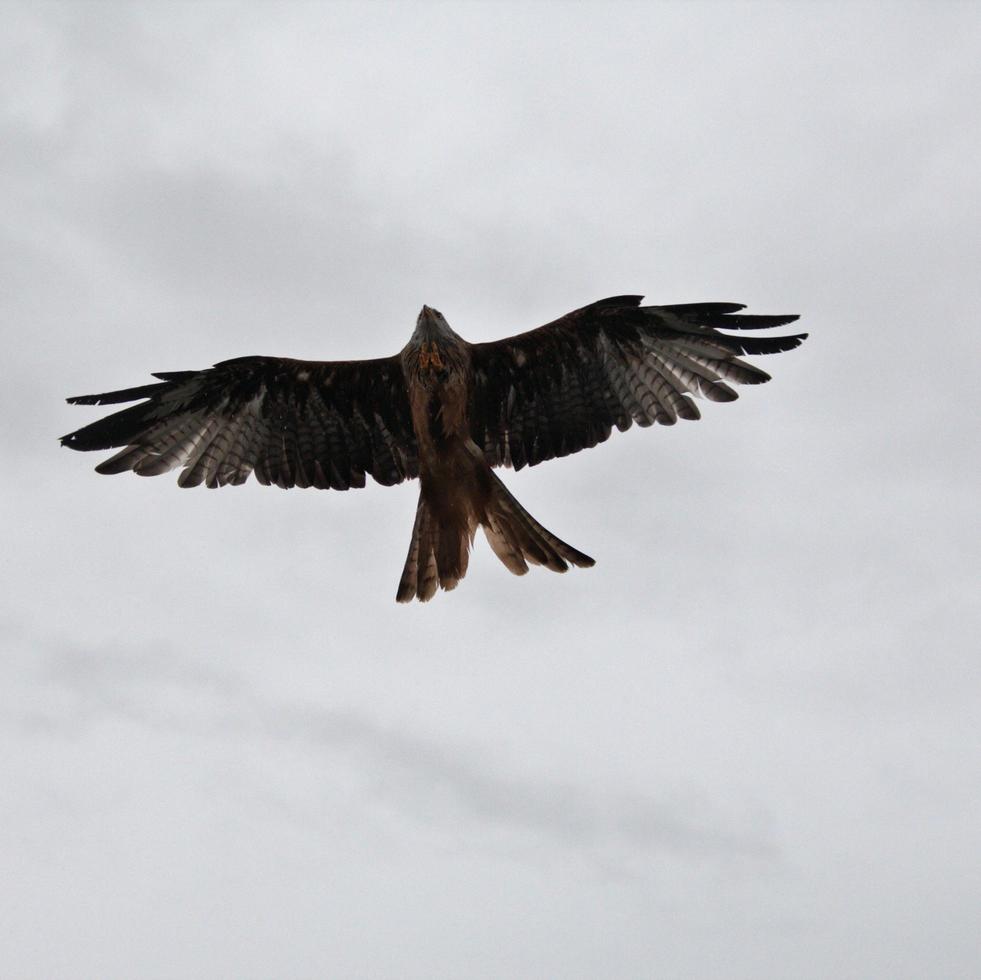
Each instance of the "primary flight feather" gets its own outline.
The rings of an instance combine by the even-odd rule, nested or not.
[[[121,449],[95,469],[104,474],[158,475],[180,466],[179,486],[241,484],[253,473],[262,484],[344,490],[364,486],[366,474],[385,486],[419,477],[420,493],[409,551],[397,592],[397,601],[429,600],[439,587],[450,590],[465,576],[475,530],[481,526],[493,550],[511,572],[524,575],[530,562],[558,571],[595,562],[545,529],[518,503],[490,468],[532,465],[597,445],[618,429],[700,418],[691,394],[725,402],[738,397],[731,385],[768,382],[769,375],[738,357],[795,349],[807,335],[759,336],[740,332],[783,326],[799,318],[795,315],[747,315],[737,303],[641,306],[641,296],[618,296],[596,302],[532,331],[490,343],[470,344],[457,335],[439,312],[424,305],[408,345],[396,356],[372,360],[323,362],[256,356],[227,360],[205,370],[153,374],[160,382],[108,393],[68,398],[69,403],[96,405],[140,402],[63,437],[62,444],[77,450]]]

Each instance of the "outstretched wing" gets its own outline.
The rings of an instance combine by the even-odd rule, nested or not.
[[[397,357],[347,362],[316,362],[256,356],[224,361],[207,370],[155,374],[160,383],[102,394],[68,398],[74,404],[112,404],[147,399],[63,437],[62,444],[77,450],[124,449],[95,468],[103,475],[131,471],[144,476],[158,475],[183,465],[179,486],[242,484],[253,471],[260,484],[343,489],[364,486],[366,473],[385,486],[399,483],[418,474],[417,451],[401,366]]]
[[[614,426],[623,432],[635,421],[640,425],[673,424],[678,418],[697,419],[701,414],[689,395],[701,395],[715,401],[733,401],[738,395],[728,383],[756,384],[768,381],[770,375],[736,357],[741,354],[767,354],[796,348],[807,334],[774,337],[745,337],[722,333],[719,328],[743,331],[782,326],[798,319],[797,315],[769,316],[741,314],[742,304],[712,303],[641,307],[641,296],[618,296],[596,302],[537,329],[500,341],[473,345],[474,388],[470,410],[471,433],[491,464],[520,468],[588,448],[608,439]]]

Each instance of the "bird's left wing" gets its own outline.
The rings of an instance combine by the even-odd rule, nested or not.
[[[471,434],[490,464],[519,468],[576,452],[606,440],[614,427],[622,431],[633,425],[672,424],[679,418],[698,419],[700,414],[690,395],[701,395],[715,401],[732,401],[738,396],[729,383],[757,384],[769,380],[769,374],[737,358],[742,354],[767,354],[796,348],[807,335],[764,337],[727,334],[722,330],[748,331],[781,326],[799,319],[796,315],[746,315],[738,303],[710,303],[642,307],[642,296],[618,296],[596,302],[537,329],[499,341],[472,345],[474,385],[470,411]]]
[[[62,444],[77,450],[123,449],[95,468],[103,475],[131,471],[144,476],[159,475],[181,465],[180,486],[242,484],[253,471],[260,484],[344,490],[365,485],[365,474],[388,486],[418,475],[417,449],[399,357],[336,363],[255,356],[227,360],[205,370],[153,374],[161,382],[119,391],[69,398],[69,403],[99,405],[145,400],[63,437]]]

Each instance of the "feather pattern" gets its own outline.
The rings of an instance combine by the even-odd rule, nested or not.
[[[775,353],[796,348],[807,335],[737,337],[721,330],[752,331],[782,326],[797,320],[797,315],[743,315],[741,303],[709,303],[643,307],[640,296],[619,296],[596,302],[535,330],[499,341],[471,346],[474,380],[470,409],[470,431],[491,465],[519,468],[586,449],[608,439],[614,427],[622,431],[633,425],[674,424],[678,419],[695,420],[701,415],[690,395],[717,401],[733,401],[738,395],[728,383],[757,384],[770,380],[767,373],[738,359],[738,355]]]
[[[63,437],[62,444],[77,450],[123,448],[96,468],[100,473],[113,474],[130,470],[149,477],[182,466],[179,486],[242,484],[252,472],[260,483],[289,487],[347,488],[364,486],[366,475],[387,486],[418,474],[417,449],[399,357],[353,362],[313,362],[267,357],[247,357],[224,361],[205,371],[155,374],[162,382],[113,392],[69,398],[75,404],[103,405],[146,399]]]

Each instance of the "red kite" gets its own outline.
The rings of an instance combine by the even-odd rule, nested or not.
[[[260,484],[342,490],[364,486],[366,473],[385,486],[419,477],[420,493],[410,547],[396,596],[399,602],[431,599],[438,586],[449,591],[464,577],[475,530],[481,526],[493,551],[512,573],[523,575],[531,563],[564,573],[569,565],[592,567],[594,560],[557,538],[529,515],[492,471],[492,466],[523,468],[605,442],[613,430],[700,418],[690,394],[725,403],[738,397],[728,383],[759,384],[770,376],[736,355],[767,354],[795,349],[807,335],[735,336],[721,330],[750,331],[789,324],[797,315],[742,315],[742,305],[725,302],[641,307],[642,296],[619,296],[598,301],[537,329],[495,342],[470,344],[457,335],[439,312],[424,305],[408,345],[395,357],[326,363],[255,355],[224,361],[207,370],[157,373],[158,383],[113,392],[69,398],[69,403],[98,405],[142,401],[61,438],[62,444],[76,450],[123,449],[95,468],[104,475],[130,471],[152,477],[182,465],[179,486],[242,484],[253,471]]]

